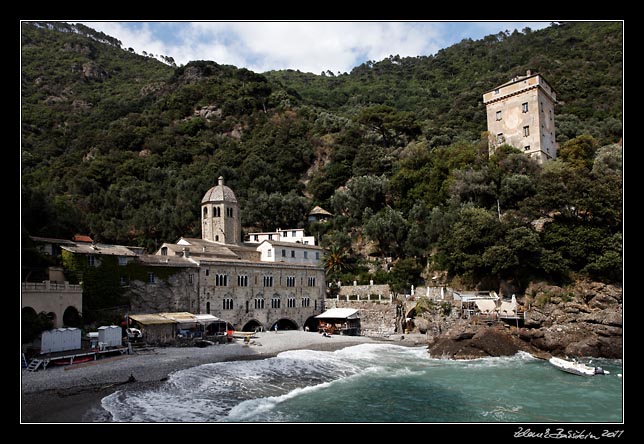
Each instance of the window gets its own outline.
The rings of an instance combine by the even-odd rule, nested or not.
[[[215,277],[215,285],[218,286],[227,286],[227,275],[225,274],[217,274]]]
[[[315,286],[316,284],[316,278],[314,277],[308,277],[308,286],[311,287]]]
[[[247,287],[248,285],[248,275],[240,275],[242,274],[238,275],[238,286],[243,287]]]
[[[156,279],[155,274],[152,272],[148,272],[148,283],[155,283]]]
[[[528,137],[530,133],[529,128],[529,126],[525,126],[524,125],[523,130],[524,137]]]
[[[188,281],[191,285],[193,282],[194,278],[192,273],[191,272],[188,276]]]
[[[497,111],[496,114],[496,121],[498,121],[502,120],[502,111]]]
[[[524,151],[529,151],[530,150],[530,146],[525,146],[524,149]]]
[[[265,302],[263,298],[255,298],[254,303],[254,308],[257,309],[264,309],[265,307]]]
[[[219,235],[215,235],[215,241],[218,242],[219,240]]]
[[[248,313],[249,313],[249,301],[246,301],[245,304],[245,312]]]
[[[120,276],[120,285],[123,286],[127,285],[127,278],[124,276]]]
[[[263,276],[263,286],[266,287],[272,287],[273,285],[273,276]]]
[[[209,276],[209,269],[205,269],[205,276]]]
[[[503,133],[499,133],[498,135],[497,133],[497,143],[500,144],[504,143],[505,141],[505,139]]]
[[[286,250],[284,249],[282,249],[282,257],[286,257]]]
[[[227,298],[223,299],[223,309],[226,310],[232,310],[233,308],[233,299],[231,298]]]
[[[296,257],[295,252],[295,250],[291,250],[291,258],[295,258]]]
[[[287,300],[287,308],[296,308],[296,299],[293,297],[289,297]]]
[[[268,249],[267,252],[267,257],[270,257],[268,258],[272,257],[272,249]]]
[[[233,217],[233,208],[226,208],[226,215],[229,217]]]
[[[208,209],[209,208],[205,207],[203,209],[203,217],[205,218],[208,214]]]
[[[275,308],[279,309],[281,306],[281,301],[279,297],[280,296],[274,296],[271,300],[271,308]]]
[[[254,240],[257,241],[259,240],[259,236],[258,235],[254,235]]]
[[[529,109],[528,106],[528,102],[526,102],[522,104],[522,111],[523,113],[527,113]]]
[[[87,258],[89,267],[90,266],[95,266],[96,264],[95,256],[91,255],[88,255]]]
[[[206,305],[206,313],[209,314],[210,314],[210,302],[207,302]]]
[[[214,209],[213,207],[213,216],[216,217],[220,217],[221,215],[221,209],[219,207],[215,207]]]
[[[268,240],[272,240],[273,239],[273,235],[272,234],[268,234]]]
[[[304,259],[308,259],[308,252],[306,251],[303,252],[303,257]]]
[[[292,237],[296,237],[296,232],[294,229],[292,232]]]
[[[161,250],[161,255],[163,256],[167,256],[168,249],[166,248],[168,247],[162,247]]]
[[[296,280],[295,276],[287,276],[287,287],[295,287],[295,284]]]
[[[494,92],[495,95],[498,95],[500,91],[499,89],[495,89]]]
[[[320,254],[321,253],[317,252],[315,254],[315,259],[318,260],[320,259]]]
[[[310,298],[308,297],[306,297],[302,299],[302,307],[310,307]]]
[[[118,256],[118,262],[119,266],[123,266],[127,265],[128,261],[127,257],[123,256]],[[167,248],[166,250],[166,254],[163,255],[167,255]],[[163,251],[162,252],[163,254]]]
[[[282,233],[283,237],[288,237],[288,233],[289,232],[285,231]]]

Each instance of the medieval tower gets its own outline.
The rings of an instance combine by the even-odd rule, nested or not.
[[[487,92],[483,96],[483,100],[486,106],[489,137],[489,150],[490,156],[499,145],[506,144],[513,146],[542,163],[557,157],[558,145],[555,140],[554,108],[557,101],[555,92],[540,74],[532,74],[528,70],[525,76],[517,76],[510,81]]]
[[[225,186],[223,177],[219,177],[217,185],[209,189],[205,194],[201,203],[202,235],[202,239],[217,243],[238,245],[242,243],[241,234],[241,223],[239,211],[239,205],[235,195],[229,187]]]

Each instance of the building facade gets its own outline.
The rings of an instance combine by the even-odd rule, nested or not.
[[[540,74],[533,74],[528,70],[525,76],[517,76],[510,81],[487,92],[483,96],[483,100],[486,105],[490,155],[492,155],[497,147],[503,144],[507,144],[513,146],[541,163],[545,161],[555,159],[559,148],[555,138],[554,109],[557,102],[556,92],[552,88]]]
[[[189,312],[211,314],[232,324],[237,330],[252,331],[256,329],[271,329],[277,324],[279,328],[299,329],[323,311],[326,288],[324,270],[320,265],[322,249],[314,245],[302,243],[305,238],[303,230],[280,230],[275,233],[275,240],[268,240],[268,235],[260,242],[242,242],[238,202],[232,190],[225,185],[221,176],[217,185],[207,191],[201,202],[202,238],[181,238],[175,243],[164,243],[156,254],[176,262],[183,261],[187,266],[197,266],[198,275],[194,283],[196,287],[196,298],[185,308]],[[282,238],[285,232],[291,235]]]

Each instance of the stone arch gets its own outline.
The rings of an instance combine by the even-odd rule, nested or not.
[[[69,327],[82,327],[82,318],[79,312],[76,307],[72,306],[68,306],[65,310],[62,317],[63,325]]]
[[[263,329],[263,324],[255,319],[251,319],[243,326],[242,331],[247,332],[254,332],[260,330],[258,329]]]
[[[318,331],[319,321],[319,320],[315,318],[315,314],[314,316],[311,316],[307,319],[306,320],[304,324],[304,328],[308,327],[309,331],[316,332]]]
[[[274,330],[276,323],[278,327],[278,330],[298,330],[298,326],[296,322],[291,319],[286,318],[282,318],[272,324],[271,327]]]

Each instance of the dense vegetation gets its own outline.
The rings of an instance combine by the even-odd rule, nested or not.
[[[621,280],[622,166],[620,141],[622,130],[622,25],[616,22],[555,24],[543,30],[502,33],[478,41],[466,40],[429,57],[402,58],[394,56],[379,62],[368,62],[344,74],[311,75],[291,70],[261,74],[208,61],[196,61],[178,68],[121,48],[121,42],[84,28],[68,29],[41,24],[22,24],[22,222],[24,231],[34,235],[68,238],[77,233],[91,234],[95,240],[144,246],[150,250],[181,236],[199,236],[199,201],[222,174],[241,202],[243,227],[249,230],[305,225],[307,210],[318,204],[335,214],[331,223],[308,226],[328,249],[327,266],[331,279],[388,282],[401,290],[442,270],[465,285],[495,286],[500,279],[514,279],[520,286],[537,277],[563,282],[579,273],[610,282]],[[482,93],[529,69],[542,73],[558,92],[557,138],[562,145],[560,159],[541,166],[507,146],[490,159],[483,135],[486,125]]]

